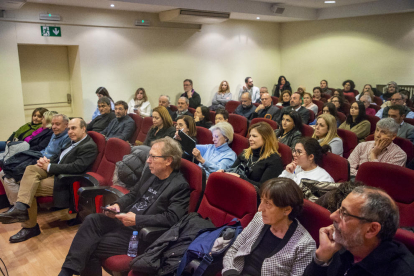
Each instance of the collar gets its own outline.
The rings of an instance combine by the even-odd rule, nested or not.
[[[188,112],[188,109],[185,110],[181,112],[178,110],[177,109],[177,114],[180,115],[182,115]]]
[[[68,131],[68,129],[65,129],[63,132],[57,135],[54,134],[52,135],[55,135],[55,138],[59,138],[65,135],[67,135]]]
[[[125,115],[125,116],[120,117],[122,118],[117,118],[117,117],[115,118],[119,121],[121,121],[129,115]]]
[[[299,111],[299,109],[303,106],[299,106],[296,110],[295,108],[295,111]]]
[[[87,133],[84,138],[79,141],[75,143],[71,140],[71,146],[75,147],[76,146],[88,137]]]
[[[260,157],[260,153],[262,149],[262,147],[256,149],[252,149],[253,156],[256,157]]]
[[[216,148],[214,145],[213,143],[213,146],[215,149],[216,150],[221,152],[226,151],[229,147],[227,142],[224,143],[224,144]]]

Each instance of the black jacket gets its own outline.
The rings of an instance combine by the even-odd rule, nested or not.
[[[116,118],[114,111],[109,113],[98,116],[90,122],[87,126],[87,131],[93,131],[101,133],[109,124],[112,120]]]
[[[17,183],[22,179],[24,173],[27,166],[36,164],[38,159],[42,157],[42,154],[38,151],[27,150],[17,153],[2,163],[2,168],[6,178],[14,178]]]
[[[109,124],[101,133],[103,135],[107,138],[118,138],[125,141],[128,141],[131,137],[135,131],[136,127],[135,121],[128,115],[125,116],[121,118],[114,118]]]
[[[308,124],[308,122],[310,117],[309,113],[310,114],[309,110],[302,106],[301,106],[299,110],[297,111],[301,117],[303,125],[304,124]],[[280,112],[278,120],[277,119],[278,124],[280,124],[282,120],[282,116],[283,112]],[[295,110],[290,106],[286,107],[284,107],[282,111],[286,110],[288,111]]]
[[[151,142],[155,140],[169,136],[169,137],[173,138],[175,134],[176,130],[174,126],[172,126],[168,128],[164,128],[160,129],[156,134],[157,128],[151,128],[149,132],[148,132],[145,140],[143,144],[149,146],[151,146]]]
[[[57,180],[57,176],[61,174],[83,174],[88,171],[95,160],[98,154],[97,146],[91,137],[87,136],[84,140],[66,154],[59,163],[60,153],[52,158],[50,163],[49,174],[55,175],[55,179],[53,195],[54,203],[55,207],[62,208],[68,208],[71,200],[70,187],[65,183]],[[73,143],[70,143],[64,147],[61,152],[68,148]]]
[[[152,275],[165,275],[173,272],[178,268],[180,261],[188,247],[195,238],[200,230],[207,228],[214,228],[215,226],[210,220],[204,219],[197,213],[193,212],[185,216],[176,224],[172,227],[146,249],[144,253],[130,262],[131,269],[135,271]]]
[[[236,109],[234,113],[238,115],[239,115],[246,117],[249,121],[256,108],[252,103],[251,106],[244,108],[242,104],[240,104]]]
[[[212,124],[213,125],[211,121],[206,121],[205,117],[204,119],[198,122],[196,122],[196,126],[198,126],[203,127],[208,129],[211,128]]]
[[[193,93],[191,98],[189,98],[189,105],[190,107],[195,109],[199,106],[201,105],[201,98],[199,94],[194,90],[193,89]],[[180,96],[188,98],[188,96],[186,92],[185,92]]]
[[[279,142],[284,144],[292,148],[294,148],[295,145],[300,138],[302,138],[302,133],[298,130],[292,130],[288,132],[286,136],[282,138],[281,136],[283,135],[283,129],[277,129],[279,130],[275,130],[276,137],[277,137]]]
[[[29,142],[30,150],[36,151],[40,151],[46,148],[48,145],[53,134],[53,130],[51,128],[47,128],[32,138]]]
[[[266,108],[259,111],[258,113],[254,112],[252,113],[251,118],[251,119],[258,118],[264,118],[274,120],[272,121],[277,121],[277,118],[281,117],[281,109],[273,105],[270,105],[270,106]],[[266,116],[267,115],[269,116]],[[269,117],[271,118],[268,118]]]
[[[171,117],[173,121],[176,121],[178,117],[185,115],[187,115],[193,117],[193,114],[187,110],[186,112],[180,115],[179,116],[177,112],[179,111],[173,112],[173,115]]]
[[[275,91],[274,96],[279,97],[280,97],[280,93],[286,90],[288,90],[292,92],[292,89],[290,85],[289,81],[286,81],[284,86],[283,86],[281,90],[279,84],[276,84],[276,88]]]

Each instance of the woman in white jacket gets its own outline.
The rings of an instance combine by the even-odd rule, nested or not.
[[[134,113],[139,115],[144,118],[145,117],[150,117],[151,115],[151,105],[149,101],[144,88],[138,88],[136,92],[135,93],[134,98],[129,101],[128,106],[128,113]]]

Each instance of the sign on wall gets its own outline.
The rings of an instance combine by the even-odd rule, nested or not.
[[[51,26],[41,26],[41,35],[44,36],[57,37],[61,37],[61,27]]]

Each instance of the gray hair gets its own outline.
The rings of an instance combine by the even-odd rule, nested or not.
[[[221,122],[211,127],[210,130],[212,132],[216,130],[220,130],[221,134],[226,138],[228,139],[228,144],[232,143],[233,139],[234,131],[233,127],[230,123],[226,122]]]
[[[395,91],[398,92],[399,90],[398,84],[396,82],[392,81],[391,81],[384,87],[384,91],[382,92],[387,93],[388,93],[388,87],[389,85],[393,85],[395,87]]]
[[[43,113],[43,118],[45,119],[46,123],[46,127],[49,128],[51,127],[51,122],[54,115],[58,114],[58,112],[54,111],[47,111]]]
[[[247,93],[248,95],[248,97],[251,101],[252,99],[251,94],[249,92],[246,92],[242,93],[241,97],[242,96]]]
[[[367,199],[361,208],[360,212],[360,216],[379,223],[381,225],[381,229],[377,236],[381,240],[385,240],[393,238],[398,228],[399,224],[399,212],[398,207],[392,199],[388,196],[386,192],[381,189],[375,187],[363,186],[357,186],[352,192],[363,196]]]
[[[170,137],[163,137],[165,138],[158,139],[152,142],[151,145],[152,146],[155,144],[160,143],[164,143],[164,145],[162,148],[162,155],[168,157],[172,157],[173,160],[171,164],[171,168],[174,170],[179,170],[181,165],[181,159],[183,152],[181,148],[181,147],[177,141]]]
[[[170,102],[170,97],[167,95],[160,95],[159,99],[162,97],[166,97],[168,101],[169,104]]]
[[[371,97],[367,95],[362,95],[359,99],[361,102],[363,99],[364,97],[368,103],[371,104],[372,102]]]
[[[98,102],[98,106],[100,103],[104,103],[111,107],[111,103],[109,98],[104,96],[104,97],[99,98],[97,104]]]
[[[395,121],[393,118],[384,118],[379,121],[378,121],[376,125],[378,128],[385,129],[392,133],[397,134],[398,132],[399,126]]]
[[[55,114],[54,116],[53,114],[52,120],[53,118],[62,117],[63,122],[67,124],[68,124],[69,120],[68,116],[67,116],[63,114]]]
[[[180,97],[179,100],[182,99],[184,99],[185,100],[187,105],[189,105],[189,99],[186,97]]]

